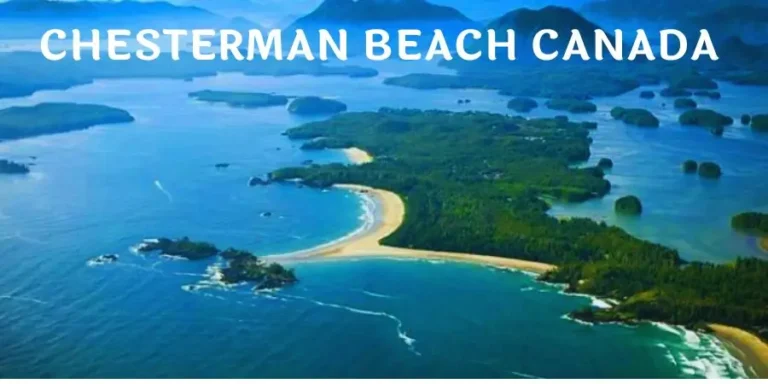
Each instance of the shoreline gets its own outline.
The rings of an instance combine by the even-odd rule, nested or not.
[[[299,261],[366,258],[367,257],[392,257],[406,259],[439,260],[470,263],[494,267],[509,268],[536,274],[542,274],[557,267],[555,265],[526,260],[466,253],[424,250],[394,247],[381,245],[380,241],[395,232],[403,222],[406,212],[404,203],[400,196],[390,191],[355,184],[337,184],[333,187],[350,191],[371,202],[375,208],[373,222],[368,222],[351,233],[332,242],[296,252],[274,256],[283,258],[287,261],[294,260]],[[715,335],[725,346],[729,353],[740,361],[749,375],[760,378],[768,378],[768,345],[756,336],[742,329],[718,324],[709,324]],[[351,163],[359,165],[373,161],[373,157],[359,148],[342,149]],[[768,246],[768,238],[761,238],[758,244]]]
[[[719,324],[708,324],[709,328],[712,329],[716,337],[725,345],[726,349],[743,364],[746,372],[750,377],[757,378],[768,378],[768,344],[755,335],[742,329],[730,326]]]
[[[392,192],[360,185],[346,184],[335,184],[334,188],[343,189],[357,194],[364,199],[369,199],[375,207],[373,220],[345,236],[332,242],[307,249],[280,255],[271,255],[285,261],[298,260],[384,257],[409,258],[427,260],[444,260],[477,264],[496,267],[510,268],[540,274],[555,268],[554,265],[532,261],[495,256],[456,252],[434,251],[396,247],[381,245],[380,241],[395,232],[402,224],[406,215],[405,205],[400,196]],[[359,148],[353,147],[342,150],[352,164],[360,165],[372,162],[374,157]]]

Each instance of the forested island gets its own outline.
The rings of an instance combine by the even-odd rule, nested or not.
[[[224,91],[203,90],[189,93],[189,97],[193,98],[197,100],[212,103],[224,103],[231,107],[240,108],[254,108],[286,105],[290,99],[286,96],[274,94],[250,92],[238,92]]]
[[[768,236],[768,214],[757,212],[744,212],[732,217],[731,224],[732,228],[760,236]]]
[[[538,107],[538,102],[533,99],[525,97],[517,97],[510,100],[507,105],[508,108],[520,113],[527,113]]]
[[[298,281],[293,270],[284,267],[278,263],[266,262],[249,252],[230,248],[221,252],[214,244],[193,241],[186,237],[175,240],[164,238],[146,240],[138,247],[138,251],[144,253],[151,253],[156,252],[160,254],[192,260],[208,259],[217,255],[227,261],[227,266],[221,270],[221,281],[228,284],[247,282],[256,284],[255,290],[278,288]]]
[[[743,259],[724,265],[683,261],[675,250],[633,237],[619,228],[582,218],[558,219],[548,215],[549,201],[582,201],[607,194],[611,187],[598,168],[576,168],[569,165],[587,160],[590,156],[588,130],[579,124],[560,119],[529,119],[478,112],[455,113],[438,111],[396,110],[386,108],[376,112],[342,114],[323,122],[310,123],[286,131],[289,138],[303,140],[327,138],[326,147],[334,148],[335,143],[351,144],[374,155],[377,160],[360,166],[334,164],[278,169],[270,175],[274,181],[299,179],[305,185],[324,188],[336,183],[360,184],[392,191],[403,197],[408,212],[401,227],[381,243],[397,247],[494,255],[550,263],[558,266],[557,270],[540,276],[543,281],[567,284],[567,290],[613,298],[622,302],[613,309],[581,311],[573,315],[588,320],[614,320],[627,321],[650,320],[689,325],[701,322],[716,322],[745,328],[766,337],[765,325],[768,321],[768,262],[754,259]]]
[[[679,116],[679,121],[681,125],[689,125],[712,128],[724,127],[733,124],[733,120],[732,118],[709,109],[693,109],[685,112]]]
[[[0,159],[0,174],[26,174],[30,172],[29,167],[26,165],[18,163],[4,159]]]
[[[49,134],[66,132],[86,129],[96,125],[132,122],[134,119],[127,111],[107,106],[91,104],[63,103],[42,103],[28,107],[11,107],[0,110],[0,141],[26,138]]]
[[[303,97],[298,97],[290,102],[288,105],[288,111],[291,113],[301,115],[310,115],[331,114],[346,111],[347,105],[337,100],[335,100],[312,96],[307,96]]]
[[[758,115],[754,115],[751,119],[751,128],[756,131],[761,132],[768,132],[768,114],[762,114]]]
[[[620,120],[627,124],[643,127],[655,128],[659,127],[660,121],[648,110],[636,108],[632,108],[614,107],[609,114],[615,119]]]
[[[633,216],[641,214],[643,210],[641,202],[639,198],[633,195],[630,195],[619,198],[615,203],[615,209],[616,213],[624,215],[629,215]]]
[[[556,99],[553,99],[546,102],[547,108],[554,110],[558,110],[567,111],[574,114],[581,113],[588,113],[597,111],[597,106],[593,103],[586,100],[571,99],[565,98],[560,98]]]

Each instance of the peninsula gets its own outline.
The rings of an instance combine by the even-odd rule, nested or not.
[[[383,218],[370,229],[339,242],[292,255],[297,258],[381,255],[449,259],[512,267],[540,273],[543,281],[566,284],[568,291],[610,298],[620,303],[611,309],[586,309],[572,313],[575,318],[591,321],[658,321],[700,328],[697,324],[718,323],[745,330],[766,339],[768,293],[761,288],[768,284],[768,262],[756,259],[741,259],[726,265],[683,261],[675,250],[635,238],[619,228],[581,218],[559,220],[548,215],[549,200],[582,201],[607,194],[611,187],[598,168],[576,168],[569,165],[589,159],[588,130],[581,125],[560,119],[527,119],[487,113],[383,109],[378,112],[341,114],[326,121],[310,123],[286,131],[289,138],[306,140],[323,137],[327,149],[353,146],[374,155],[376,160],[358,167],[336,164],[278,169],[270,175],[275,182],[299,179],[306,186],[326,188],[337,184],[382,202]]]

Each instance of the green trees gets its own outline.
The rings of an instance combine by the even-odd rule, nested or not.
[[[557,98],[547,101],[546,104],[547,108],[555,110],[562,110],[567,111],[571,113],[588,113],[597,111],[597,106],[589,101],[569,98]]]
[[[376,155],[378,161],[360,166],[335,164],[279,169],[271,174],[275,181],[299,178],[308,186],[327,187],[335,183],[352,183],[390,190],[403,197],[408,212],[401,227],[382,242],[390,246],[495,255],[557,264],[558,268],[541,276],[541,280],[567,284],[570,291],[611,297],[623,301],[618,307],[608,310],[580,311],[571,315],[590,321],[618,321],[655,320],[679,324],[714,321],[755,330],[767,322],[768,292],[768,261],[740,260],[732,264],[686,263],[670,248],[635,238],[618,228],[583,218],[559,220],[548,215],[549,204],[540,197],[568,201],[582,201],[607,194],[611,187],[598,167],[579,169],[569,165],[589,159],[589,131],[580,124],[561,119],[528,119],[481,112],[454,113],[439,111],[396,110],[384,108],[377,112],[341,114],[325,121],[306,124],[286,131],[288,138],[306,140],[321,137],[346,142]],[[640,214],[643,206],[637,197],[627,196],[617,200],[617,209],[630,214]]]
[[[607,158],[601,158],[598,162],[598,167],[601,168],[605,169],[609,169],[613,167],[613,162],[611,159]]]
[[[716,179],[721,177],[722,173],[721,169],[719,165],[713,162],[702,162],[699,166],[698,172],[699,176],[705,178]]]
[[[254,108],[274,106],[284,105],[288,103],[288,97],[280,95],[263,93],[239,92],[218,91],[208,90],[193,92],[189,93],[189,97],[202,101],[213,103],[224,103],[232,107],[245,108]]]
[[[195,242],[186,237],[175,240],[165,238],[161,238],[154,241],[148,241],[142,244],[137,251],[146,253],[158,251],[162,254],[167,255],[185,258],[191,260],[197,260],[211,257],[216,255],[219,251],[215,246],[209,243],[201,242]]]
[[[621,120],[627,124],[635,125],[641,127],[648,127],[655,128],[659,126],[660,122],[650,111],[643,109],[627,109],[620,107],[616,107],[611,110],[611,116],[615,119]]]
[[[731,224],[732,228],[743,231],[756,234],[762,236],[768,235],[768,214],[756,212],[743,212],[732,217]]]
[[[347,107],[346,104],[336,100],[311,96],[299,97],[291,101],[288,105],[288,112],[300,115],[307,115],[330,114],[346,111]]]
[[[628,196],[624,196],[616,200],[615,205],[615,209],[616,213],[624,215],[640,215],[642,212],[642,205],[640,200],[637,196],[629,195]]]
[[[692,96],[692,92],[689,91],[685,89],[672,87],[668,87],[660,91],[660,95],[664,97],[688,97]]]
[[[694,109],[685,112],[679,116],[679,121],[681,125],[691,125],[712,128],[727,126],[733,124],[733,119],[728,116],[720,114],[712,110],[706,109]]]
[[[751,116],[747,114],[743,114],[740,119],[743,126],[744,125],[749,125],[751,121]]]
[[[645,91],[641,91],[639,97],[645,99],[651,99],[655,98],[655,94],[653,91],[649,91],[647,90]]]
[[[527,113],[534,109],[538,107],[538,103],[534,99],[523,97],[516,97],[508,102],[507,107],[508,108],[520,113]]]
[[[751,126],[753,130],[761,132],[768,132],[768,114],[762,114],[758,115],[755,115],[752,117]]]
[[[126,111],[102,105],[67,103],[42,103],[32,106],[26,107],[11,107],[0,110],[0,141],[25,138],[48,134],[58,133],[86,129],[96,125],[131,122],[135,119]]]
[[[692,160],[686,160],[683,164],[682,166],[683,172],[688,174],[695,173],[697,172],[698,168],[698,164],[696,161]]]
[[[679,98],[674,101],[674,108],[679,109],[690,109],[695,108],[697,107],[697,103],[693,100],[689,98]]]

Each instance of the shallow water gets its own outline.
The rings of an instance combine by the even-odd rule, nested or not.
[[[667,327],[585,326],[562,317],[566,312],[593,302],[588,298],[561,295],[558,288],[539,284],[526,274],[464,264],[386,259],[295,264],[301,283],[282,291],[257,297],[244,286],[230,291],[200,285],[214,262],[188,262],[135,255],[129,248],[147,237],[184,236],[247,249],[262,255],[294,251],[333,240],[358,228],[364,212],[356,196],[339,190],[321,191],[290,186],[247,187],[249,177],[307,160],[325,162],[346,161],[339,151],[304,152],[279,133],[306,120],[290,116],[283,107],[243,110],[192,101],[186,92],[207,88],[339,97],[354,111],[378,109],[383,106],[461,110],[470,108],[504,112],[507,99],[493,92],[476,90],[419,91],[383,86],[381,79],[404,69],[400,62],[385,67],[379,78],[363,79],[294,77],[284,78],[252,77],[230,74],[188,82],[165,80],[110,80],[62,91],[47,91],[25,98],[0,100],[0,107],[52,101],[95,102],[123,108],[135,115],[137,122],[0,144],[0,157],[21,161],[37,155],[31,176],[0,178],[0,268],[0,376],[111,377],[382,377],[640,377],[743,376],[743,370],[714,339]],[[635,234],[681,248],[684,257],[725,261],[736,254],[757,253],[748,239],[727,230],[728,215],[739,210],[765,208],[768,202],[758,169],[766,163],[765,138],[740,128],[731,128],[723,139],[669,122],[656,131],[646,131],[610,121],[607,112],[614,104],[646,103],[632,94],[611,100],[599,100],[601,112],[583,118],[600,121],[593,149],[596,158],[609,155],[617,163],[609,178],[617,187],[607,198],[579,205],[555,207],[553,215],[587,215],[615,222]],[[679,172],[679,163],[689,157],[720,161],[726,174],[720,181],[706,183]],[[614,219],[610,202],[624,192],[640,195],[648,212],[633,221]],[[759,106],[738,104],[730,96],[754,91],[724,88],[720,108],[734,115]],[[105,253],[119,253],[117,264],[89,267],[87,259]],[[221,161],[233,163],[226,171],[212,167]],[[458,98],[473,100],[469,107],[455,104]],[[539,108],[534,115],[556,113]]]

